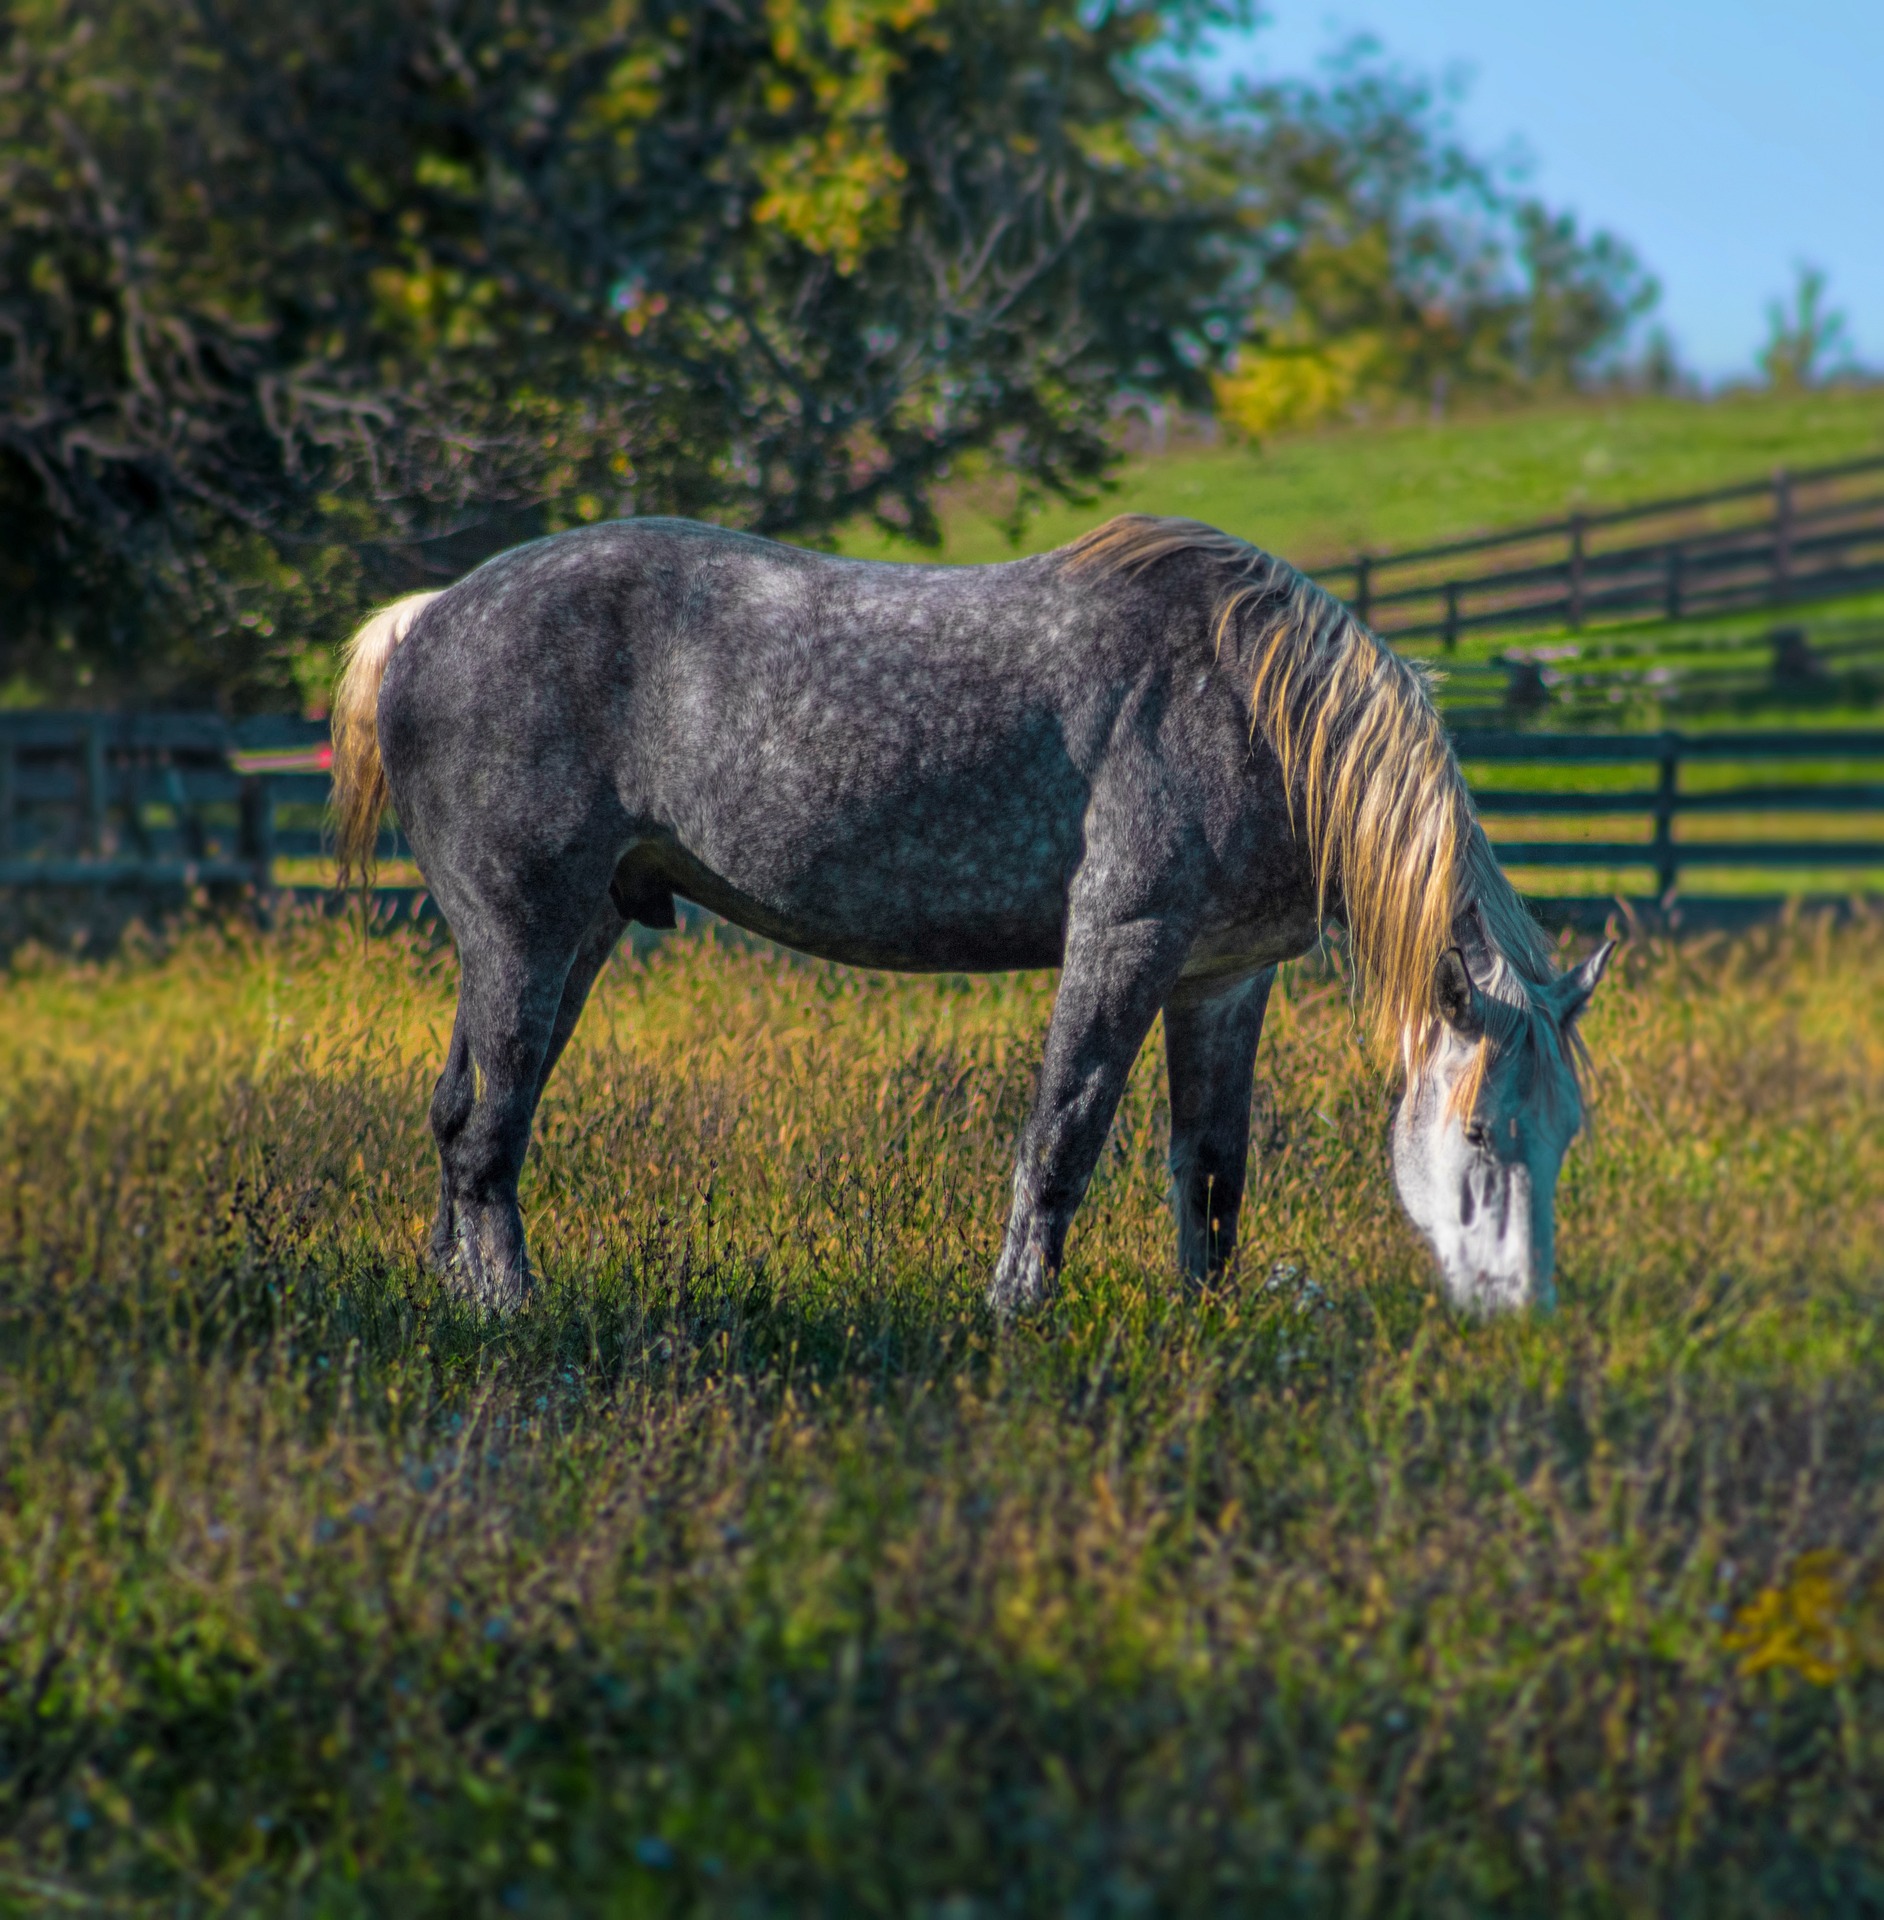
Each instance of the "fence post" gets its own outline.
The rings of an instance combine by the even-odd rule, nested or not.
[[[194,860],[204,858],[208,850],[208,842],[200,810],[190,802],[182,770],[176,764],[174,753],[164,748],[160,761],[164,794],[176,818],[178,832],[187,857]]]
[[[1365,551],[1356,557],[1356,587],[1354,607],[1356,616],[1363,626],[1370,625],[1371,607],[1371,558]]]
[[[120,770],[119,799],[123,809],[126,835],[137,856],[147,860],[153,857],[154,851],[149,831],[144,821],[142,807],[142,780],[143,764],[149,756],[127,750],[122,757]]]
[[[268,892],[272,886],[272,871],[275,852],[274,809],[270,783],[264,775],[250,774],[243,778],[240,794],[239,855],[253,865],[253,883],[259,892]]]
[[[1773,477],[1774,511],[1774,527],[1772,553],[1772,574],[1774,587],[1783,591],[1791,578],[1794,523],[1793,487],[1789,471],[1783,467],[1776,470]]]
[[[1652,849],[1657,878],[1657,897],[1665,903],[1675,890],[1678,879],[1678,860],[1675,850],[1674,825],[1678,802],[1678,779],[1681,736],[1672,730],[1662,733],[1654,819],[1655,827]]]
[[[1459,583],[1455,580],[1447,580],[1445,587],[1445,614],[1443,636],[1443,644],[1446,652],[1451,653],[1456,650],[1460,623],[1459,610]]]
[[[1678,544],[1670,545],[1667,560],[1667,575],[1665,601],[1665,616],[1672,620],[1681,618],[1683,609],[1684,569],[1685,557],[1683,548]]]
[[[103,855],[108,802],[107,787],[105,724],[103,716],[94,716],[87,723],[82,741],[84,800],[83,838],[85,851],[95,856]]]
[[[1569,565],[1569,624],[1573,630],[1580,630],[1584,622],[1585,599],[1585,570],[1586,562],[1584,517],[1580,512],[1571,514],[1569,524],[1570,542]]]

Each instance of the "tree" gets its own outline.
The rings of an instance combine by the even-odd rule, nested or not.
[[[717,0],[332,0],[316,9],[258,0],[15,0],[0,53],[0,524],[7,668],[40,684],[255,703],[284,700],[367,598],[453,573],[526,534],[621,512],[679,512],[816,537],[861,514],[929,535],[932,484],[968,451],[995,447],[1030,492],[1078,490],[1105,469],[1107,403],[1128,383],[1200,405],[1235,308],[1232,210],[1195,193],[1195,170],[1146,55],[1162,33],[1212,16],[1208,6],[1082,5],[1075,0]]]
[[[1768,337],[1758,356],[1758,364],[1772,387],[1786,390],[1810,386],[1844,367],[1850,355],[1847,316],[1826,306],[1827,276],[1823,270],[1800,262],[1795,268],[1795,282],[1789,303],[1769,302],[1767,312]]]
[[[1506,339],[1506,363],[1517,383],[1536,389],[1569,389],[1611,366],[1633,323],[1651,309],[1660,295],[1657,283],[1645,273],[1628,245],[1605,230],[1584,238],[1569,212],[1554,213],[1535,200],[1524,200],[1514,208],[1518,286]]]
[[[1225,414],[1254,433],[1413,399],[1439,406],[1449,395],[1547,390],[1586,381],[1611,358],[1658,292],[1625,243],[1604,232],[1585,238],[1572,218],[1515,193],[1503,170],[1467,151],[1451,134],[1444,98],[1432,85],[1381,66],[1364,40],[1345,50],[1325,84],[1289,82],[1241,90],[1223,106],[1216,134],[1244,214],[1253,264],[1253,305],[1234,369],[1217,383]]]

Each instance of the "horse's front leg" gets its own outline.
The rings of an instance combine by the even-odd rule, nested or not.
[[[1272,967],[1228,982],[1180,983],[1163,1005],[1171,1113],[1169,1162],[1181,1268],[1200,1281],[1226,1266],[1234,1251],[1248,1155],[1254,1063],[1275,971]]]
[[[1175,917],[1146,917],[1115,921],[1074,913],[1036,1094],[1019,1142],[1012,1205],[1003,1250],[988,1297],[995,1312],[1005,1318],[1043,1303],[1054,1290],[1070,1221],[1086,1190],[1131,1068],[1156,1012],[1177,978],[1191,941],[1191,928]]]

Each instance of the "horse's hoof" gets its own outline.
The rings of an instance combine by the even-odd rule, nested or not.
[[[509,1222],[486,1218],[460,1229],[454,1257],[444,1271],[454,1288],[479,1309],[504,1316],[527,1305],[533,1293],[533,1278],[526,1251],[517,1243],[515,1234],[506,1230]]]
[[[496,1275],[488,1274],[475,1296],[477,1304],[487,1312],[505,1317],[529,1305],[534,1293],[533,1278],[527,1265],[522,1270],[512,1269]]]
[[[998,1321],[1009,1324],[1042,1311],[1050,1305],[1057,1291],[1057,1274],[1049,1268],[1039,1250],[1029,1248],[1017,1256],[1004,1254],[987,1293],[988,1305]]]

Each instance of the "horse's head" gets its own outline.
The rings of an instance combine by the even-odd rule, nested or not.
[[[1610,941],[1579,966],[1538,987],[1525,985],[1488,956],[1476,981],[1464,953],[1455,947],[1441,957],[1435,986],[1441,1022],[1434,1046],[1412,1070],[1395,1116],[1392,1137],[1395,1182],[1406,1210],[1434,1252],[1448,1293],[1458,1307],[1488,1312],[1554,1305],[1554,1192],[1562,1159],[1583,1118],[1573,1029],[1607,965],[1614,943]]]

